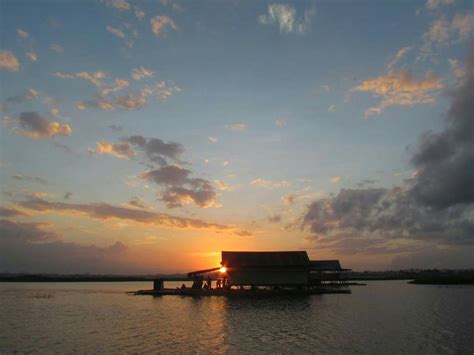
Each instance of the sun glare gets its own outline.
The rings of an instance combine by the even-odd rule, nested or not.
[[[226,269],[227,271],[226,267],[221,267],[219,270],[220,273],[226,273]]]

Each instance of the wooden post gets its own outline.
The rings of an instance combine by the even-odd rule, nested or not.
[[[153,281],[153,290],[155,291],[159,291],[163,290],[164,286],[164,284],[163,279],[158,279]]]

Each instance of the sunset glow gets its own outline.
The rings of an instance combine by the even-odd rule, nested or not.
[[[0,52],[0,114],[2,118],[0,152],[1,213],[0,228],[0,272],[133,274],[182,273],[220,265],[221,250],[306,250],[313,259],[342,259],[345,266],[356,270],[377,269],[473,267],[473,223],[474,207],[472,159],[474,52],[471,48],[474,31],[473,1],[287,1],[139,1],[125,0],[57,1],[22,1],[4,0],[0,2],[2,38]]]

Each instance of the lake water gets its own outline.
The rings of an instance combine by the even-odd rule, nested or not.
[[[443,286],[409,285],[404,281],[374,281],[365,286],[352,286],[353,294],[318,295],[299,297],[276,297],[259,299],[215,297],[194,298],[179,296],[150,297],[129,295],[124,292],[151,288],[151,282],[99,283],[0,283],[0,353],[21,352],[55,352],[60,353],[81,352],[123,352],[274,353],[371,353],[376,354],[399,353],[459,353],[472,354],[474,350],[474,286]]]

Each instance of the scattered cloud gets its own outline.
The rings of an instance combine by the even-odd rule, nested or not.
[[[119,125],[111,124],[113,125],[110,125],[107,127],[116,132],[121,132],[123,131],[123,127]]]
[[[67,124],[61,124],[56,121],[50,121],[42,116],[36,112],[22,112],[18,118],[13,120],[16,125],[16,132],[21,135],[36,139],[41,138],[52,138],[55,136],[70,136],[72,132],[71,127]]]
[[[428,10],[433,11],[442,6],[451,5],[454,3],[454,0],[427,0],[425,6]]]
[[[465,14],[456,14],[451,20],[448,20],[443,16],[433,21],[428,31],[423,34],[422,39],[423,43],[420,50],[417,60],[423,60],[433,56],[435,48],[445,47],[452,43],[463,41],[469,38],[474,33],[474,13],[467,13]]]
[[[130,10],[131,6],[130,3],[125,0],[102,0],[100,1],[108,7],[113,8],[120,10]]]
[[[29,37],[29,33],[21,29],[17,29],[17,36],[22,39],[25,39]]]
[[[22,211],[15,208],[4,207],[0,206],[0,217],[5,217],[9,218],[14,217],[22,217],[29,216],[28,214]]]
[[[225,125],[225,129],[226,128],[233,131],[243,131],[247,129],[247,124],[243,123],[235,123],[231,124]]]
[[[91,151],[98,154],[109,154],[118,158],[127,158],[129,159],[137,157],[139,153],[142,153],[143,155],[149,162],[157,164],[161,166],[167,165],[167,159],[178,163],[180,155],[184,152],[184,148],[181,144],[174,142],[164,142],[163,140],[156,138],[148,138],[138,135],[121,138],[119,142],[110,144],[104,141],[97,142],[97,148]]]
[[[281,197],[281,200],[284,205],[290,206],[294,204],[296,200],[296,195],[291,193],[290,193]]]
[[[110,94],[124,89],[125,87],[126,89],[129,85],[129,83],[127,80],[123,79],[119,79],[117,78],[112,85],[107,86],[102,89],[101,94],[102,96],[106,96]]]
[[[202,208],[213,207],[217,206],[216,201],[216,194],[210,181],[200,178],[190,178],[191,171],[176,165],[167,165],[141,174],[140,178],[156,183],[165,187],[165,189],[161,194],[160,199],[165,202],[168,208],[180,207],[186,204],[193,203]]]
[[[333,184],[337,184],[341,182],[342,181],[342,177],[340,176],[335,176],[331,178],[330,181]]]
[[[278,119],[274,121],[274,124],[279,127],[282,127],[286,125],[287,123],[287,121],[283,119]]]
[[[401,71],[394,71],[373,79],[365,80],[359,85],[351,89],[351,92],[372,92],[375,97],[381,97],[381,101],[377,106],[371,107],[366,111],[366,116],[382,113],[385,108],[396,105],[409,106],[420,104],[427,104],[435,102],[435,93],[439,90],[443,88],[443,84],[440,78],[436,75],[430,72],[425,73],[424,78],[417,79],[408,71],[403,70]]]
[[[137,223],[139,225],[160,227],[174,229],[205,229],[215,231],[233,231],[235,228],[231,226],[205,222],[204,220],[174,216],[169,214],[156,212],[128,207],[117,206],[102,202],[85,204],[77,204],[71,203],[50,201],[40,198],[32,198],[14,202],[19,206],[28,210],[38,212],[55,212],[73,215],[80,214],[93,218],[101,220],[107,220],[111,219],[124,220]]]
[[[146,78],[151,78],[155,76],[155,72],[152,71],[144,68],[145,67],[142,67],[138,68],[134,68],[131,75],[133,79],[137,81]]]
[[[12,178],[18,181],[32,182],[41,184],[45,185],[49,182],[46,179],[34,176],[32,176],[21,174],[16,174],[12,176]]]
[[[343,189],[336,195],[316,200],[310,204],[303,218],[303,227],[308,228],[312,234],[311,239],[318,243],[318,248],[327,248],[339,253],[396,253],[402,243],[415,242],[425,245],[448,246],[474,246],[474,223],[472,217],[474,213],[474,190],[472,182],[474,178],[474,161],[472,135],[474,129],[472,117],[474,110],[474,49],[472,49],[466,65],[466,78],[451,93],[451,105],[448,111],[445,130],[438,132],[428,131],[421,136],[411,155],[411,164],[416,173],[401,186],[388,189],[382,188]]]
[[[112,144],[106,143],[108,142],[104,142],[98,141],[100,142],[96,142],[97,146],[94,152],[98,154],[109,154],[118,158],[127,158],[127,159],[135,157],[135,153],[131,145],[127,142],[123,142]]]
[[[275,214],[273,215],[269,217],[268,216],[268,221],[272,223],[280,223],[282,220],[282,216],[279,214]]]
[[[109,32],[118,38],[123,39],[126,37],[123,31],[117,28],[113,27],[109,25],[106,28],[108,32]]]
[[[220,191],[231,192],[236,190],[238,186],[228,184],[223,181],[219,180],[214,180],[214,182]]]
[[[219,139],[218,141],[218,138],[210,136],[208,138],[211,142],[215,144],[218,143]]]
[[[454,59],[448,59],[448,62],[452,73],[455,77],[458,80],[462,80],[466,75],[465,71],[464,70],[458,60]]]
[[[259,16],[258,20],[260,24],[269,25],[277,25],[280,33],[289,34],[289,33],[302,34],[306,33],[309,29],[311,25],[311,18],[316,13],[314,9],[305,10],[302,18],[297,17],[296,9],[290,5],[280,4],[270,4],[267,8],[267,12]]]
[[[284,180],[280,181],[278,181],[268,180],[259,178],[251,181],[250,184],[251,185],[257,186],[269,189],[273,189],[282,188],[290,186],[290,183]]]
[[[336,108],[336,106],[335,105],[331,105],[328,109],[328,112],[335,112]]]
[[[2,69],[10,71],[18,71],[20,68],[20,63],[12,51],[0,51],[0,69]]]
[[[38,57],[36,53],[34,52],[27,52],[26,55],[29,60],[32,61],[36,62],[38,59]]]
[[[399,49],[397,53],[392,57],[387,65],[387,70],[390,72],[394,70],[396,66],[406,55],[413,47],[409,46],[407,46]]]
[[[29,88],[20,94],[6,98],[3,102],[0,103],[0,112],[5,112],[9,110],[10,106],[14,104],[16,105],[21,104],[27,101],[29,101],[39,96],[39,92],[33,88]]]
[[[53,76],[62,79],[66,80],[69,79],[82,79],[87,81],[98,87],[102,86],[103,85],[103,81],[106,77],[106,74],[102,71],[97,71],[95,72],[85,72],[69,73],[65,73],[57,72],[50,74]]]
[[[170,28],[176,31],[178,28],[174,21],[169,17],[167,16],[156,16],[152,18],[151,18],[150,22],[152,30],[153,33],[158,36],[162,34],[167,28]]]
[[[55,52],[58,53],[63,53],[64,51],[63,47],[59,44],[57,43],[53,43],[50,45],[50,49]]]

